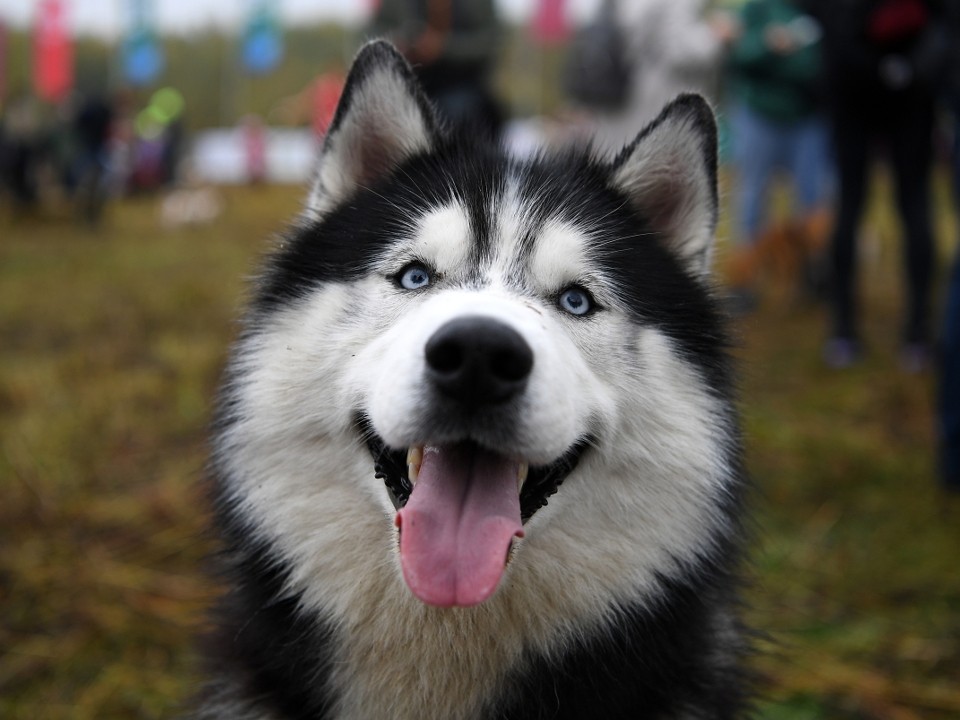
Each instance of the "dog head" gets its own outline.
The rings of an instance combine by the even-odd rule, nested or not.
[[[716,429],[715,388],[726,385],[723,339],[709,291],[709,265],[717,212],[715,127],[711,110],[699,96],[682,95],[616,157],[608,161],[581,149],[519,163],[489,144],[446,134],[405,61],[385,42],[366,45],[355,62],[323,148],[303,217],[278,249],[263,279],[225,397],[219,455],[235,480],[233,499],[295,554],[335,527],[395,513],[403,577],[415,595],[432,606],[470,606],[494,594],[511,554],[524,552],[515,540],[561,520],[550,511],[563,506],[568,484],[582,511],[610,521],[633,509],[667,508],[653,523],[669,523],[678,536],[690,518],[669,503],[673,491],[701,509],[710,503],[696,499],[713,492],[725,433]],[[637,487],[624,493],[611,485],[629,482],[635,472]],[[607,500],[591,495],[610,483]],[[670,480],[646,481],[655,472]]]

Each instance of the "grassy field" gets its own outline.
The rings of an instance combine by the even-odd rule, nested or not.
[[[102,231],[95,234],[56,217],[0,223],[0,717],[11,720],[169,717],[195,684],[190,641],[215,590],[203,573],[205,506],[197,487],[206,452],[204,434],[212,395],[248,275],[270,236],[298,206],[299,190],[260,188],[228,191],[225,215],[203,229],[160,230],[153,200],[130,200],[113,208]],[[931,375],[905,376],[895,362],[901,288],[890,216],[878,201],[872,219],[881,237],[865,261],[868,359],[848,372],[829,372],[818,360],[824,325],[822,308],[797,305],[772,286],[760,310],[739,325],[750,466],[758,488],[753,504],[757,531],[749,599],[751,621],[766,633],[756,664],[766,679],[762,717],[774,720],[943,720],[960,717],[960,503],[939,493],[935,484]],[[940,229],[953,234],[953,224],[944,210]]]

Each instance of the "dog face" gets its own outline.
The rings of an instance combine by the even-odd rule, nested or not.
[[[387,44],[367,45],[354,65],[324,148],[304,216],[273,257],[237,353],[222,406],[216,459],[231,481],[224,494],[251,526],[284,549],[296,585],[306,589],[325,579],[317,604],[350,603],[347,585],[358,567],[396,557],[409,591],[428,606],[472,606],[491,599],[510,565],[536,566],[538,554],[613,591],[653,582],[653,575],[704,551],[702,526],[722,521],[712,510],[724,492],[732,421],[716,388],[727,384],[723,342],[706,280],[716,215],[715,130],[709,108],[697,96],[680,97],[612,162],[579,150],[520,164],[493,148],[443,136],[406,63]],[[364,536],[387,551],[373,556],[350,540]]]

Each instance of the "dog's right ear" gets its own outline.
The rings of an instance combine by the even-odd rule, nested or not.
[[[612,168],[612,182],[645,217],[654,231],[694,277],[704,278],[710,273],[710,262],[718,216],[717,163],[717,128],[712,109],[705,99],[695,94],[682,94],[668,105],[614,161]]]
[[[350,70],[337,110],[324,141],[306,209],[308,215],[319,217],[326,213],[359,188],[366,187],[388,174],[404,161],[417,154],[429,151],[437,142],[438,128],[436,116],[406,60],[387,41],[373,41],[364,46],[357,55]]]

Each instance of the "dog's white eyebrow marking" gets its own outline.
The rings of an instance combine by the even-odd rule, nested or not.
[[[450,271],[463,267],[470,257],[471,244],[469,215],[461,204],[452,204],[431,210],[420,220],[411,249],[414,254],[431,263],[440,272]]]
[[[523,236],[528,209],[524,207],[519,198],[518,182],[512,177],[508,182],[504,196],[491,201],[491,215],[496,218],[494,241],[496,250],[496,258],[494,264],[504,267],[509,267],[511,263],[515,261]]]
[[[531,275],[540,288],[547,291],[555,290],[581,277],[589,267],[589,259],[586,252],[587,236],[573,224],[556,219],[552,219],[545,224],[537,236],[530,262]]]

